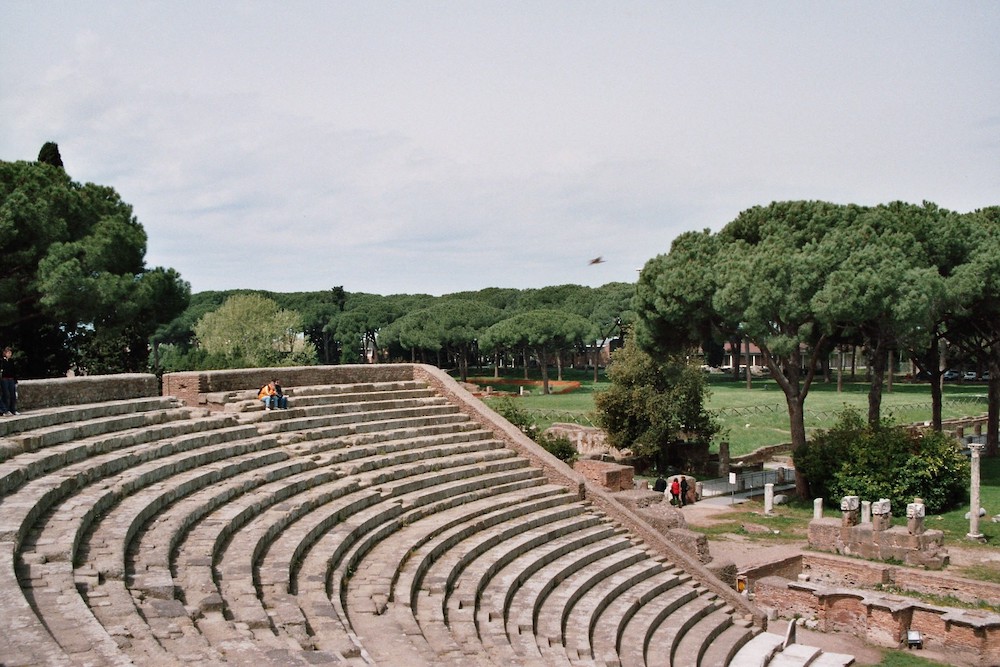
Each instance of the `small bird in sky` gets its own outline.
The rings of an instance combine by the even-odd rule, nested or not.
[[[605,261],[602,256],[597,256],[599,257],[594,258],[589,261],[589,265],[594,265],[602,263]]]

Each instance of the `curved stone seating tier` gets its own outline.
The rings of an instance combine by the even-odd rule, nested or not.
[[[649,533],[594,489],[588,490],[575,475],[469,397],[451,379],[426,366],[381,366],[225,371],[164,377],[165,388],[178,388],[178,398],[141,396],[151,381],[136,376],[107,394],[135,399],[57,406],[71,391],[62,392],[52,407],[0,421],[0,619],[0,665],[359,665],[686,665],[791,664],[815,655],[760,630],[741,603],[687,556],[667,554],[635,536]],[[253,387],[267,373],[288,382],[289,409],[265,411]],[[109,378],[88,378],[88,396],[98,395]]]

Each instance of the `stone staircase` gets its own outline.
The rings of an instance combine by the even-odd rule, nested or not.
[[[415,378],[412,369],[393,379],[359,380],[293,386],[288,410],[264,411],[252,390],[208,391],[198,401],[149,396],[32,411],[0,421],[0,619],[0,664],[5,665],[473,665],[848,665],[853,659],[799,646],[761,630],[761,617],[696,564],[641,538],[650,527],[632,523],[601,490],[571,484],[573,473],[490,416],[452,382],[431,369],[432,382]]]

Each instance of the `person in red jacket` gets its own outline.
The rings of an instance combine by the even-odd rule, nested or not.
[[[674,505],[680,505],[680,495],[681,491],[680,484],[677,478],[674,478],[670,485],[671,503]]]

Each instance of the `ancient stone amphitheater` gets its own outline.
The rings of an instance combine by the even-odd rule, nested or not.
[[[436,369],[414,364],[168,374],[161,393],[154,376],[137,375],[22,382],[22,415],[0,419],[0,662],[4,665],[608,665],[847,665],[851,657],[819,652],[765,631],[766,619],[704,568],[608,495],[541,450]],[[265,412],[252,391],[276,372],[290,389],[290,409]]]

